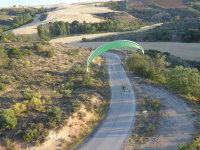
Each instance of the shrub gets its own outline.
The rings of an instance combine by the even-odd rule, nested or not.
[[[48,134],[48,130],[44,127],[44,124],[40,123],[31,123],[27,125],[28,130],[27,128],[23,133],[22,131],[22,137],[25,142],[31,142],[35,144],[39,144],[45,141],[46,138]]]
[[[86,42],[88,40],[86,38],[82,38],[82,42]]]
[[[21,103],[17,103],[15,104],[11,107],[13,111],[14,111],[16,115],[20,115],[21,113],[26,111],[27,109],[26,104]]]
[[[153,110],[158,111],[160,110],[160,105],[161,105],[159,100],[151,100],[149,103],[150,106]]]
[[[58,122],[56,121],[60,122],[61,118],[61,116],[62,112],[60,108],[56,107],[53,107],[47,110],[47,114],[49,122]]]
[[[21,58],[22,56],[22,54],[19,48],[18,47],[15,47],[11,48],[8,52],[8,56],[11,58]]]
[[[84,85],[92,85],[92,79],[89,73],[85,72],[87,73],[84,73],[82,82],[83,82]]]
[[[46,52],[46,57],[51,58],[54,56],[54,51],[53,50],[49,50],[47,51]]]
[[[15,150],[14,145],[14,144],[13,140],[9,138],[5,138],[4,140],[3,138],[3,147],[4,145],[7,149],[8,150]]]
[[[41,96],[40,92],[36,92],[30,89],[31,88],[27,88],[25,89],[21,92],[21,93],[23,97],[24,100],[32,100],[33,98],[34,97],[40,99],[41,97]]]
[[[15,77],[7,75],[1,75],[0,78],[0,82],[4,83],[5,84],[9,84],[14,82],[15,81]]]
[[[193,140],[192,141],[191,143],[183,144],[179,144],[178,147],[179,150],[199,150],[200,148],[200,137],[197,138]]]
[[[23,136],[24,141],[27,142],[31,142],[33,139],[35,135],[33,134],[35,134],[33,130],[29,129],[27,130],[26,130]]]
[[[182,66],[176,66],[175,68],[167,70],[165,74],[166,80],[166,86],[170,89],[174,91],[183,95],[185,95],[189,97],[193,97],[199,99],[200,97],[200,76],[199,71],[195,68],[186,68]]]
[[[144,55],[137,53],[136,53],[127,59],[127,66],[129,70],[134,72],[135,74],[145,78],[147,78],[160,83],[164,83],[165,82],[165,78],[163,73],[166,66],[168,66],[168,64],[165,60],[165,56],[163,56],[157,55],[156,58],[153,59],[147,56],[148,55]]]
[[[32,54],[32,51],[30,49],[24,48],[26,49],[21,49],[18,47],[15,47],[11,48],[8,52],[8,56],[11,58],[15,58],[19,59],[25,56],[28,56]]]
[[[0,113],[0,128],[5,129],[10,129],[15,128],[17,124],[17,120],[14,112],[12,109],[3,109],[5,110],[1,110]]]
[[[181,40],[184,42],[196,42],[200,41],[200,30],[198,29],[189,29],[185,31],[186,32],[181,35]]]
[[[32,89],[27,88],[25,89],[21,92],[22,95],[24,100],[31,100],[34,96],[34,91],[30,90]]]
[[[6,85],[5,84],[0,82],[0,90],[2,90],[2,91],[6,89]]]
[[[8,57],[6,52],[3,46],[0,45],[0,66],[2,66],[6,64],[8,60]]]
[[[42,109],[42,105],[43,103],[42,102],[39,98],[35,97],[33,97],[30,102],[31,103],[28,103],[29,108],[37,110],[41,111],[40,110]]]

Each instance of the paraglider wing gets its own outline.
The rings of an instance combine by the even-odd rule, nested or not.
[[[128,47],[129,47],[141,50],[143,54],[144,52],[144,51],[142,47],[138,44],[135,42],[127,40],[118,40],[110,42],[109,42],[99,47],[93,52],[92,53],[89,57],[87,61],[87,71],[89,66],[89,65],[93,60],[96,56],[100,55],[104,52],[115,48]]]

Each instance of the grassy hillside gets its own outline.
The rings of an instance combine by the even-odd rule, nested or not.
[[[14,8],[10,8],[0,9],[0,30],[8,30],[12,28],[15,28],[27,23],[31,22],[33,18],[36,14],[46,12],[47,10],[43,8],[38,9],[34,8],[27,8],[19,7],[21,8],[12,7]]]
[[[135,17],[144,21],[151,22],[163,22],[170,21],[177,17],[177,16],[181,19],[194,18],[199,16],[199,12],[198,10],[199,6],[199,2],[190,0],[186,1],[176,0],[143,0],[129,0],[127,1],[113,2],[109,2],[105,5],[111,8],[111,9],[125,11],[129,13],[131,15]]]
[[[7,42],[1,41],[0,52],[0,107],[0,145],[4,145],[8,148],[17,147],[25,145],[29,146],[34,145],[38,145],[46,140],[50,130],[55,129],[59,130],[62,126],[70,126],[70,124],[65,123],[69,120],[74,113],[75,119],[79,120],[78,125],[83,124],[81,129],[74,126],[75,130],[81,130],[80,134],[74,135],[68,135],[70,136],[65,138],[68,145],[73,142],[83,134],[87,133],[88,130],[94,126],[96,121],[101,118],[108,101],[108,82],[106,82],[107,76],[104,68],[100,65],[105,62],[101,58],[91,65],[91,73],[87,74],[85,66],[86,60],[90,53],[90,50],[81,48],[73,47],[66,44],[60,45],[52,45],[31,39],[24,38],[25,40],[14,37],[7,37]],[[88,119],[87,113],[93,117]],[[94,102],[91,97],[96,97]]]

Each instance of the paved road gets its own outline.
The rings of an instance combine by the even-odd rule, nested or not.
[[[107,116],[102,123],[95,133],[89,138],[88,142],[87,142],[80,147],[79,150],[119,150],[121,147],[126,137],[130,134],[130,130],[133,122],[135,119],[135,97],[131,85],[121,64],[121,61],[118,55],[110,53],[104,53],[104,55],[107,59],[108,63],[109,74],[110,80],[110,84],[112,92],[111,102],[109,110]],[[122,86],[126,84],[126,89],[127,90],[123,91]]]

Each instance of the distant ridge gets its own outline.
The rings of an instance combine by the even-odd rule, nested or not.
[[[165,8],[178,8],[183,7],[183,3],[184,4],[182,0],[127,0],[127,8],[129,9],[136,8],[134,9],[139,9],[148,8],[148,7],[153,5]]]

